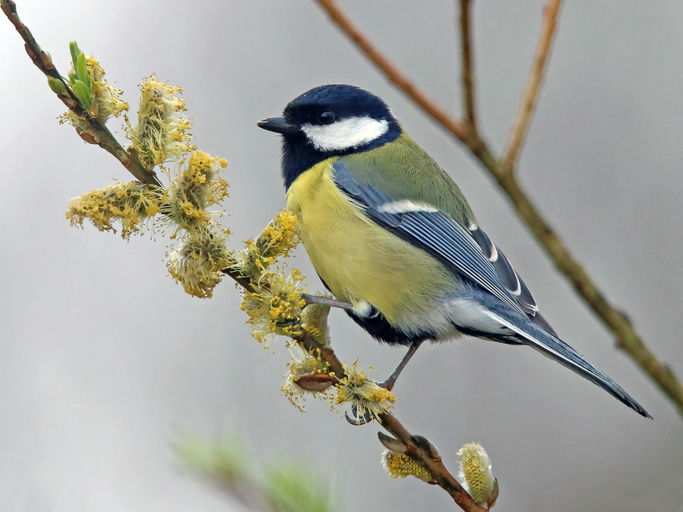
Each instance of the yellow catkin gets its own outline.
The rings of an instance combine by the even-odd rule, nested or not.
[[[220,176],[220,169],[227,166],[227,161],[222,158],[212,156],[202,151],[193,151],[186,165],[181,168],[173,178],[165,194],[165,200],[163,208],[167,222],[174,224],[176,228],[191,231],[198,229],[203,229],[210,220],[212,212],[207,211],[208,206],[220,203],[228,194],[228,182]]]
[[[291,211],[281,210],[257,238],[247,241],[244,253],[244,259],[238,271],[253,282],[258,282],[263,274],[275,261],[280,256],[288,257],[290,252],[300,241],[297,230],[298,219]]]
[[[90,80],[90,93],[92,100],[88,115],[93,117],[104,123],[111,116],[117,117],[129,109],[129,105],[119,98],[123,91],[111,86],[105,77],[105,71],[94,57],[86,57],[86,67]],[[60,116],[60,124],[66,123],[71,124],[84,139],[90,142],[97,141],[97,133],[93,129],[87,116],[81,116],[70,110]],[[72,65],[70,73],[76,73]],[[68,87],[74,88],[71,83],[67,82]]]
[[[84,221],[89,220],[99,231],[111,231],[116,232],[115,223],[120,222],[122,238],[127,239],[130,235],[140,231],[146,220],[159,213],[162,193],[160,188],[153,185],[145,185],[138,182],[130,182],[128,183],[119,183],[89,192],[70,201],[66,215],[72,226],[82,226]]]
[[[226,234],[207,229],[194,231],[185,235],[177,249],[167,254],[166,262],[169,272],[174,279],[182,285],[188,294],[201,298],[210,298],[216,285],[220,282],[223,276],[222,270],[233,264],[233,257],[226,247]]]
[[[428,468],[419,461],[405,454],[386,450],[382,456],[382,464],[390,475],[394,478],[405,478],[408,476],[413,476],[425,482],[433,481],[433,477]]]
[[[117,117],[123,112],[129,109],[129,105],[119,98],[123,91],[111,86],[105,77],[105,71],[94,57],[87,57],[86,62],[87,70],[90,77],[93,100],[96,105],[94,110],[95,116],[103,122],[112,116]]]
[[[305,302],[301,296],[304,290],[299,286],[304,277],[297,269],[293,269],[288,275],[283,271],[275,273],[270,272],[262,276],[256,292],[245,292],[241,307],[249,317],[247,321],[251,325],[252,335],[261,343],[271,335],[281,335],[291,337],[298,336],[301,332],[301,317]]]
[[[389,412],[396,399],[394,394],[390,391],[381,387],[367,378],[364,371],[357,369],[357,361],[351,367],[344,366],[346,376],[342,379],[337,387],[337,404],[349,402],[356,406],[359,415],[369,414],[374,419],[378,419],[380,415]]]
[[[309,304],[304,309],[302,317],[302,324],[308,336],[316,341],[317,345],[321,347],[328,346],[330,343],[327,318],[330,310],[329,306],[318,304]]]
[[[180,160],[183,156],[194,148],[190,143],[192,137],[190,132],[191,126],[189,120],[181,113],[186,110],[185,103],[178,96],[182,89],[157,80],[154,74],[144,81],[141,87],[141,98],[138,113],[138,125],[128,128],[128,136],[132,143],[132,148],[145,168],[150,169],[169,160]]]
[[[489,456],[481,444],[472,442],[466,444],[457,452],[460,459],[460,471],[459,476],[464,480],[465,486],[472,497],[477,503],[482,504],[487,503],[493,492],[495,487],[495,480],[492,473],[492,465]]]
[[[298,345],[290,346],[291,359],[288,363],[289,369],[285,382],[281,389],[283,393],[296,408],[303,412],[305,411],[305,397],[308,392],[296,384],[303,375],[325,373],[328,371],[328,365],[321,359],[319,355],[313,355],[307,352]],[[332,390],[330,388],[315,392],[317,395],[330,400]]]

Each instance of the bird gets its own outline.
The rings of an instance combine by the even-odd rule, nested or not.
[[[333,84],[311,88],[288,103],[280,116],[258,121],[258,127],[282,135],[281,171],[286,190],[287,208],[297,216],[300,237],[313,266],[325,286],[339,301],[351,304],[345,312],[372,337],[382,342],[409,347],[405,357],[383,385],[390,390],[406,363],[424,341],[444,341],[463,334],[511,345],[527,345],[599,386],[643,417],[652,418],[646,410],[613,380],[562,340],[542,315],[530,290],[503,253],[479,224],[460,188],[439,164],[406,133],[389,107],[381,98],[355,85]]]

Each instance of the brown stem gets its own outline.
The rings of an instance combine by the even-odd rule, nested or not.
[[[436,457],[422,446],[414,442],[414,437],[399,421],[396,417],[390,414],[385,414],[380,417],[381,424],[385,430],[404,443],[407,447],[406,454],[418,459],[427,467],[434,478],[436,484],[447,492],[461,509],[470,512],[485,512],[489,510],[476,504],[472,498],[467,492],[447,469],[444,465],[441,457]]]
[[[372,61],[388,80],[395,84],[428,115],[467,147],[486,171],[494,177],[519,215],[544,249],[562,275],[571,282],[578,294],[600,319],[604,325],[616,338],[618,347],[626,353],[646,375],[650,377],[683,415],[683,388],[672,370],[657,359],[637,333],[629,318],[611,304],[544,218],[518,183],[513,174],[507,171],[505,165],[492,154],[484,140],[478,135],[472,135],[463,123],[453,118],[435,103],[427,98],[398,68],[379,52],[340,9],[333,0],[316,0],[342,32],[353,41],[365,56]],[[559,4],[559,0],[551,0],[551,4]],[[549,30],[549,25],[544,25],[544,30]],[[554,23],[556,12],[552,17]]]
[[[558,271],[570,281],[574,288],[607,328],[615,336],[618,348],[627,354],[645,374],[652,379],[663,393],[671,399],[681,415],[683,415],[683,387],[673,372],[667,365],[660,362],[638,334],[628,316],[611,304],[581,264],[575,259],[566,246],[530,200],[513,175],[499,170],[495,177],[498,183],[515,206],[520,216],[538,241],[546,250]]]
[[[558,12],[561,5],[561,0],[549,0],[544,7],[544,16],[540,34],[532,65],[520,105],[518,115],[511,131],[504,158],[503,166],[506,172],[513,172],[531,122],[538,97],[555,31]]]
[[[476,105],[474,81],[472,38],[471,7],[471,0],[460,0],[460,17],[462,61],[462,76],[465,117],[468,127],[474,135],[478,132],[476,110]]]

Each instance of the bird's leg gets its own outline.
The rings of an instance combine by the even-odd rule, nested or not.
[[[412,344],[398,365],[389,377],[385,381],[380,384],[380,386],[390,391],[392,390],[395,384],[397,379],[409,361],[423,342],[423,340],[417,342]]]
[[[302,294],[302,297],[307,304],[320,304],[347,310],[352,310],[353,306],[351,303],[342,301],[336,299],[307,294]]]
[[[388,378],[383,382],[378,385],[390,391],[393,389],[397,379],[409,361],[423,342],[422,340],[411,345],[410,347],[396,368]],[[350,414],[347,412],[345,416],[348,422],[353,425],[358,426],[366,424],[374,419],[374,415],[367,411],[360,415],[356,405],[352,405]]]

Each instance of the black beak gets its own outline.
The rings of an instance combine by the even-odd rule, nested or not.
[[[291,134],[296,133],[300,129],[295,125],[291,124],[283,117],[273,117],[271,118],[267,118],[260,121],[256,124],[261,128],[270,131],[282,134]]]

